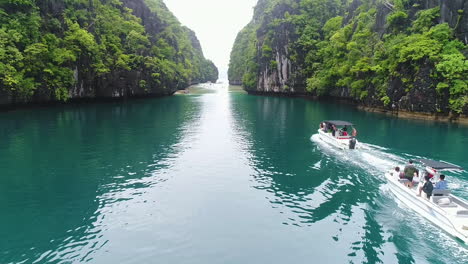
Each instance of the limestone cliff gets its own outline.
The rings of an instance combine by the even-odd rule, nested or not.
[[[252,93],[271,93],[304,94],[313,96],[338,98],[350,100],[360,105],[393,110],[448,114],[468,114],[468,0],[445,1],[433,0],[259,0],[252,21],[238,35],[231,54],[229,77],[230,83],[242,83],[245,89]]]
[[[78,1],[67,1],[47,0],[41,1],[27,0],[19,1],[7,0],[0,2],[0,105],[33,102],[65,101],[70,99],[87,98],[112,98],[157,95],[168,95],[193,83],[216,81],[218,74],[216,67],[212,62],[204,58],[200,44],[194,32],[181,25],[161,0]]]

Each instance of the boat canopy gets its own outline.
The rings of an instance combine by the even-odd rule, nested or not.
[[[431,159],[420,159],[416,161],[418,161],[427,166],[437,170],[463,170],[462,168],[456,165],[451,164],[446,162],[430,160]]]
[[[325,121],[323,122],[328,123],[332,125],[339,126],[353,126],[353,124],[349,122],[345,121],[335,120],[327,120],[329,121]]]

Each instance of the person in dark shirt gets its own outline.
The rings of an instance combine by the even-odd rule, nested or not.
[[[418,196],[421,196],[421,193],[423,190],[427,197],[428,200],[432,194],[432,192],[434,188],[433,184],[430,179],[431,179],[427,174],[425,177],[425,182],[423,186],[421,187],[420,187]]]

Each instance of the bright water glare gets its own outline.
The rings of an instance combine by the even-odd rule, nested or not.
[[[300,98],[261,97],[247,95],[238,87],[230,87],[224,84],[207,84],[193,87],[190,94],[161,98],[109,103],[20,110],[0,114],[0,263],[368,263],[468,263],[468,248],[398,202],[387,188],[382,173],[397,165],[403,165],[407,159],[423,157],[448,161],[467,168],[468,127],[459,125],[397,119],[382,115],[357,111],[350,106],[316,102]],[[314,137],[320,122],[327,119],[343,119],[355,123],[359,132],[359,140],[366,145],[366,150],[340,151],[323,144]],[[448,173],[449,186],[457,196],[467,199],[468,173]]]

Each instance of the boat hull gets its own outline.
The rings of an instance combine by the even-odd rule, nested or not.
[[[323,141],[337,148],[342,149],[350,149],[349,145],[349,141],[353,138],[351,137],[343,137],[340,139],[332,136],[331,133],[327,133],[319,129],[318,132],[319,138]],[[356,143],[355,148],[356,149],[360,148],[360,144],[356,139]]]

